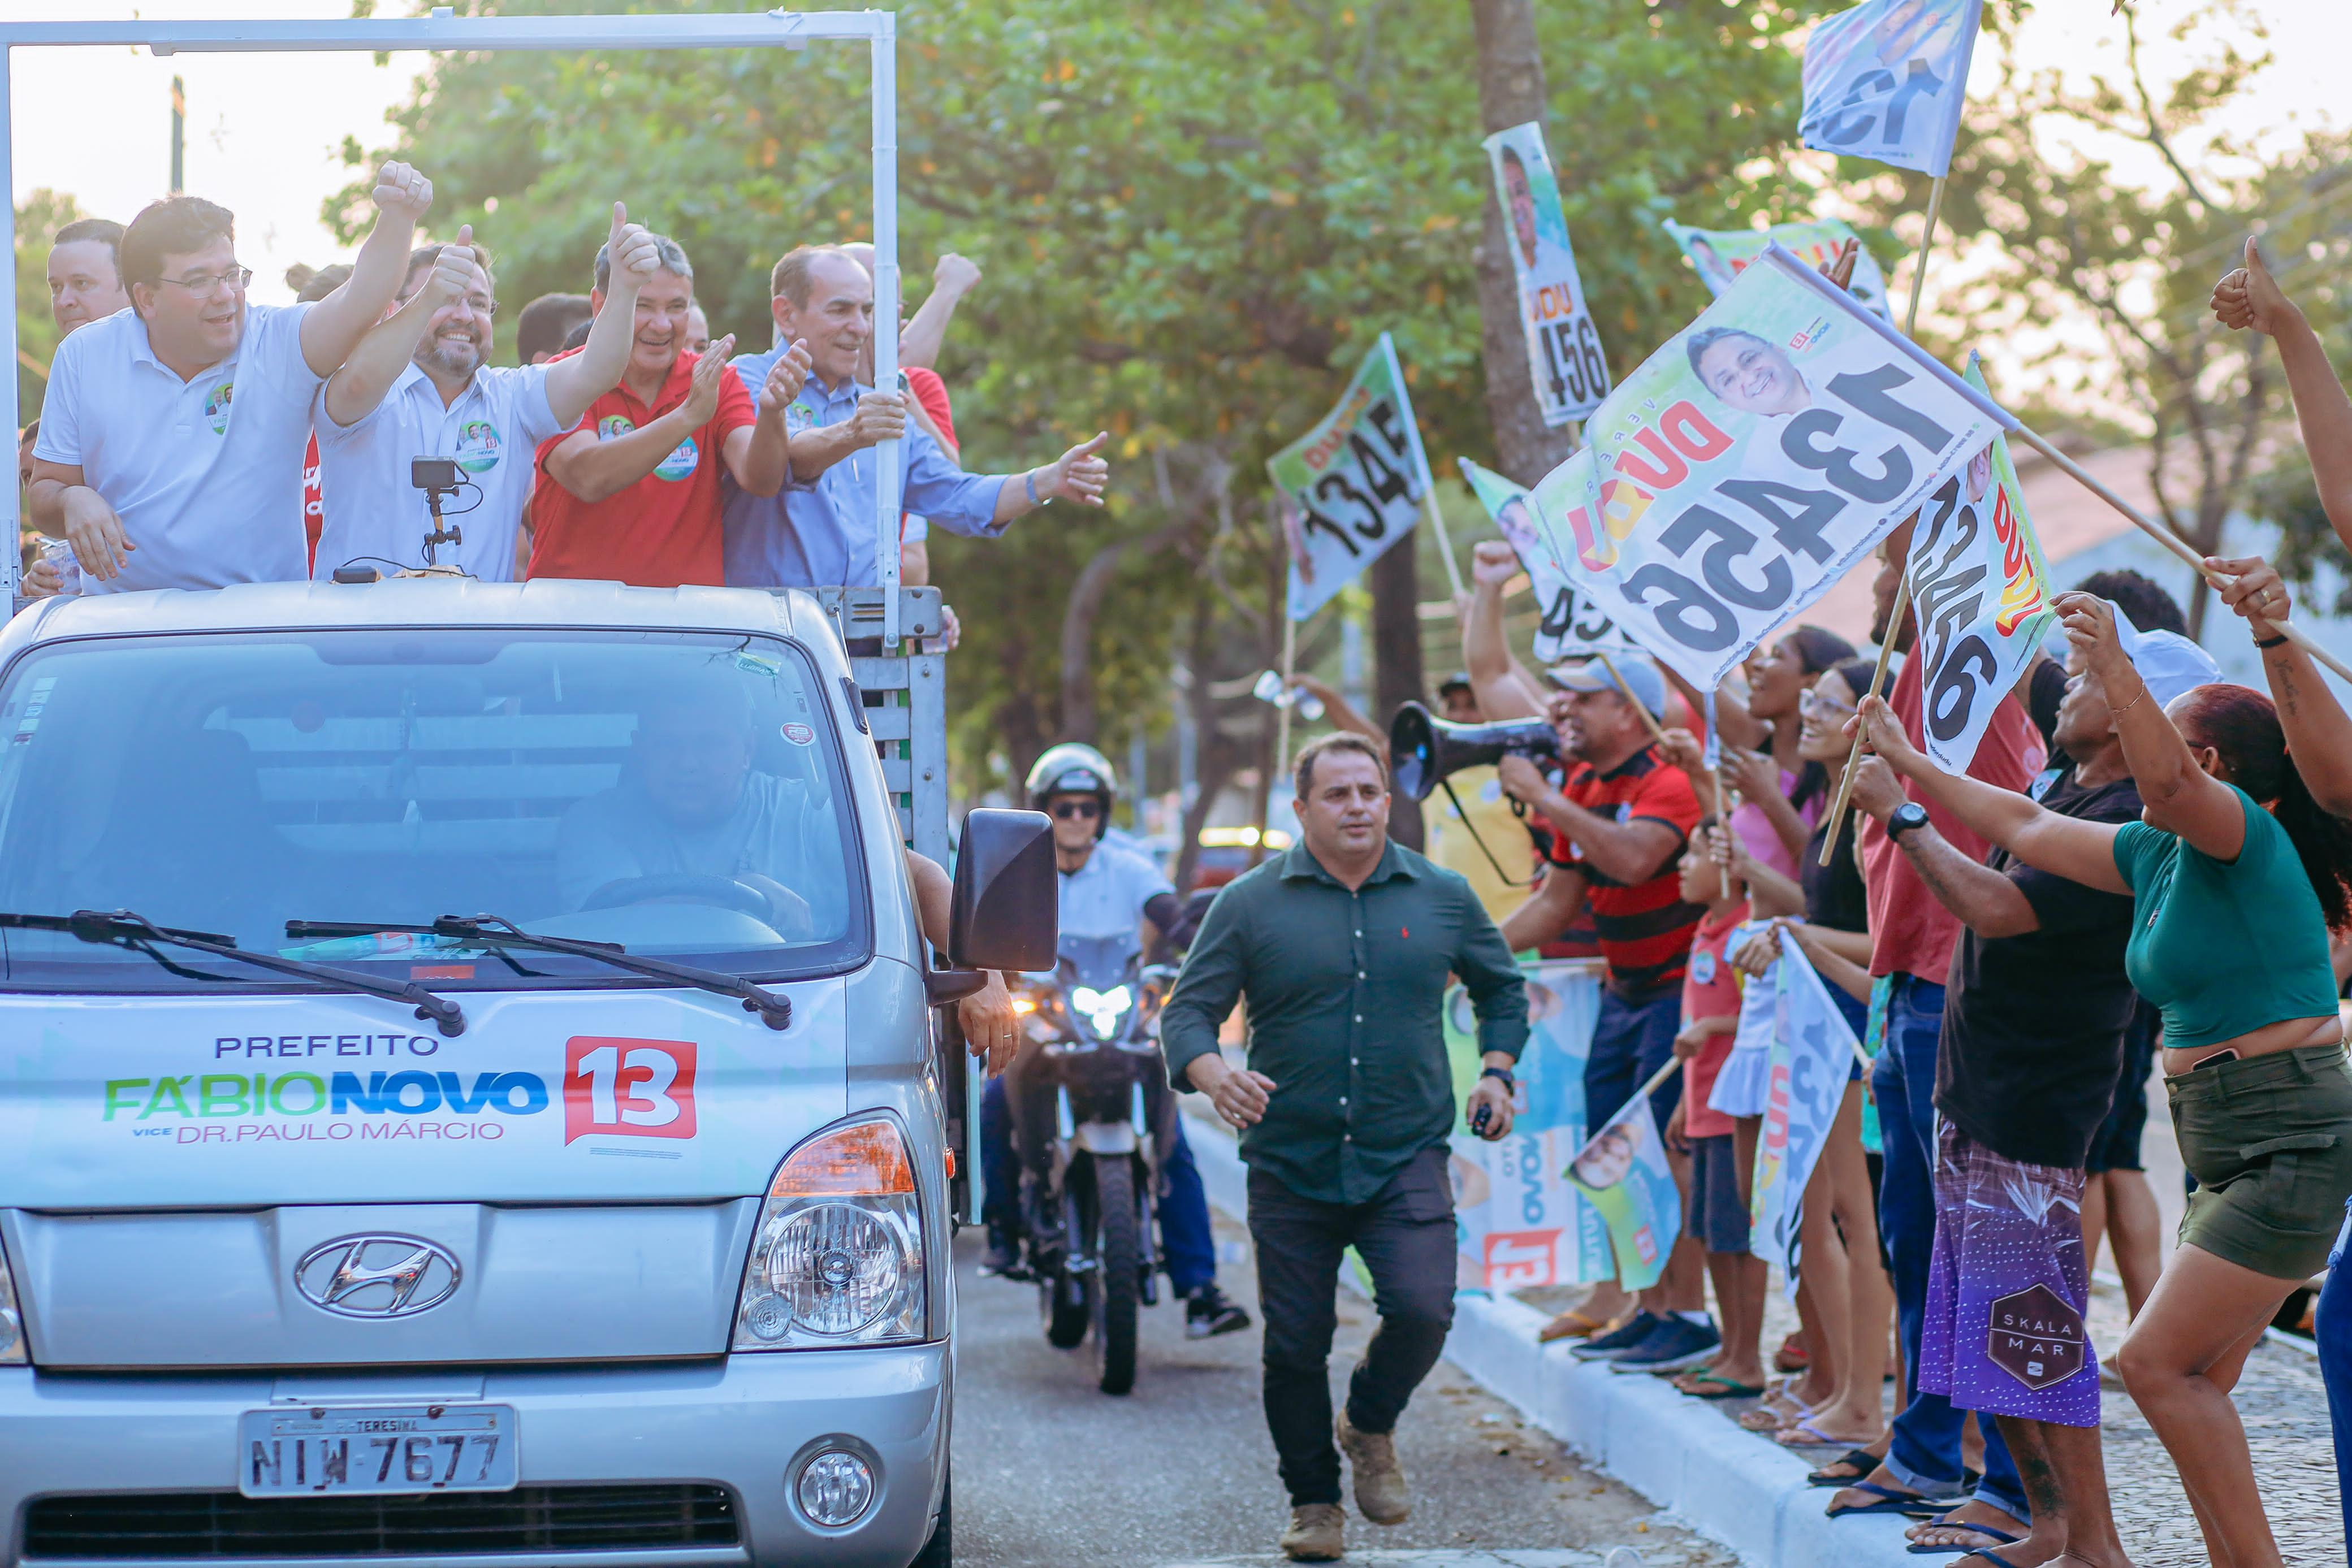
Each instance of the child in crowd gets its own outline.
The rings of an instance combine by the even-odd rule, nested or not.
[[[1741,1007],[1739,977],[1724,951],[1735,930],[1750,916],[1747,887],[1738,872],[1721,863],[1711,852],[1717,819],[1703,821],[1680,862],[1680,895],[1707,911],[1695,933],[1683,989],[1683,1027],[1674,1042],[1675,1054],[1684,1062],[1685,1091],[1664,1133],[1669,1148],[1688,1153],[1685,1230],[1703,1248],[1721,1316],[1722,1343],[1716,1358],[1675,1379],[1675,1387],[1703,1399],[1753,1397],[1763,1391],[1759,1343],[1766,1283],[1766,1265],[1750,1249],[1747,1174],[1736,1153],[1733,1119],[1708,1105],[1716,1082],[1732,1051]]]

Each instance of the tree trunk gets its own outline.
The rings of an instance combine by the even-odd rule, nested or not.
[[[1419,622],[1415,541],[1412,533],[1373,560],[1368,570],[1373,600],[1374,695],[1372,718],[1382,725],[1389,724],[1402,703],[1426,700]],[[1392,793],[1390,836],[1417,851],[1424,844],[1419,804]]]
[[[1479,256],[1479,289],[1487,402],[1500,472],[1529,487],[1569,456],[1574,448],[1567,427],[1547,428],[1534,393],[1504,212],[1490,188]],[[1536,38],[1533,0],[1471,0],[1476,42],[1481,121],[1487,133],[1547,118],[1545,77]]]

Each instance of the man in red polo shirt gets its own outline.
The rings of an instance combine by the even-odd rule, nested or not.
[[[649,588],[724,583],[719,482],[721,468],[747,493],[772,497],[782,487],[789,464],[784,410],[799,393],[809,364],[804,350],[779,355],[756,403],[729,365],[731,335],[699,356],[685,350],[693,304],[691,263],[676,241],[657,235],[658,267],[638,289],[632,355],[621,383],[592,403],[580,426],[541,445],[537,461],[544,479],[532,502],[533,536],[528,576],[613,580]],[[591,300],[600,311],[610,280],[608,255],[600,248]]]

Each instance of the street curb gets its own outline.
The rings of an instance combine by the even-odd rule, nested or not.
[[[1751,1563],[1780,1568],[1906,1568],[1919,1560],[1906,1554],[1901,1517],[1829,1520],[1823,1512],[1829,1492],[1807,1485],[1806,1471],[1835,1455],[1825,1448],[1802,1457],[1742,1430],[1709,1406],[1678,1394],[1657,1377],[1614,1375],[1605,1365],[1579,1363],[1563,1344],[1538,1344],[1543,1315],[1514,1299],[1459,1294],[1444,1354],[1454,1364],[1588,1461]],[[1195,1113],[1187,1131],[1210,1202],[1237,1218],[1245,1214],[1245,1177],[1234,1141],[1221,1124]]]

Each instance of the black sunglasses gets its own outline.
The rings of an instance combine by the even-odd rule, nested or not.
[[[1052,808],[1052,813],[1056,819],[1067,821],[1076,818],[1094,819],[1101,814],[1101,808],[1097,801],[1091,800],[1059,802]]]

